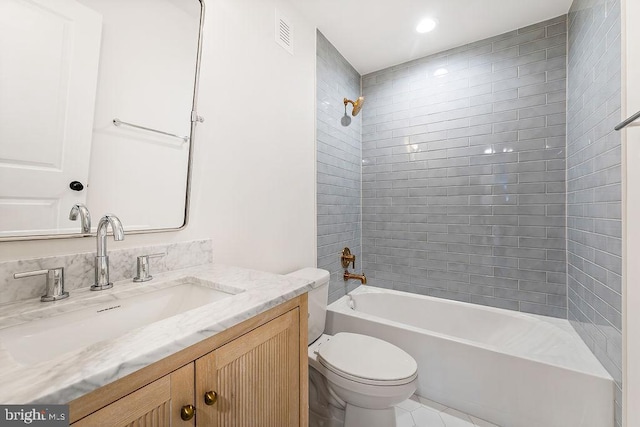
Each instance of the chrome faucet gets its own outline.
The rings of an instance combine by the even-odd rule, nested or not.
[[[110,224],[114,235],[113,236],[115,241],[120,241],[124,239],[124,231],[121,222],[117,216],[111,214],[107,214],[100,219],[97,228],[97,255],[95,258],[95,283],[91,287],[91,291],[103,290],[108,289],[113,287],[113,283],[109,282],[109,259],[107,255],[107,229]]]
[[[73,221],[77,220],[79,214],[81,221],[81,230],[83,234],[90,233],[91,229],[91,219],[89,211],[87,207],[83,204],[75,204],[72,208],[69,214],[69,220],[73,220]]]

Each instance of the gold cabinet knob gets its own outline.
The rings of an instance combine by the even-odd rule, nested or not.
[[[207,391],[204,395],[204,401],[206,405],[210,406],[216,403],[217,399],[217,393],[214,391]]]
[[[185,421],[189,421],[190,420],[194,417],[196,408],[192,405],[189,404],[182,407],[180,413],[181,419]]]

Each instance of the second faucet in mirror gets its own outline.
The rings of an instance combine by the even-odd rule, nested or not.
[[[87,207],[83,204],[75,204],[71,209],[69,215],[69,219],[75,221],[80,215],[81,223],[81,231],[84,235],[90,233],[91,229],[91,218],[90,213]]]
[[[108,289],[113,287],[113,283],[109,279],[109,258],[107,254],[107,240],[108,226],[110,225],[113,232],[114,241],[120,241],[124,239],[124,231],[121,222],[118,217],[112,214],[107,214],[100,219],[98,224],[96,237],[97,241],[97,252],[95,260],[95,282],[90,289],[94,291]]]

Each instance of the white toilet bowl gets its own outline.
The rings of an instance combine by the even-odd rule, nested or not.
[[[339,333],[333,336],[323,335],[328,297],[329,272],[321,269],[307,268],[288,274],[292,276],[313,280],[316,286],[309,293],[309,345],[308,350],[310,370],[314,370],[310,376],[310,389],[315,396],[328,396],[329,402],[310,402],[310,411],[313,419],[313,408],[324,411],[323,420],[316,424],[330,427],[342,425],[342,417],[335,418],[335,414],[344,410],[344,427],[396,427],[394,406],[410,397],[416,391],[417,375],[417,364],[413,358],[401,349],[385,341],[365,335],[348,333]],[[334,405],[339,405],[334,412],[330,407]],[[311,418],[311,426],[316,425]]]
[[[369,336],[347,333],[340,333],[333,336],[323,335],[309,347],[309,364],[327,380],[329,391],[339,402],[344,404],[344,427],[396,427],[394,406],[410,397],[416,391],[417,377],[417,366],[414,360],[402,350],[384,341]]]

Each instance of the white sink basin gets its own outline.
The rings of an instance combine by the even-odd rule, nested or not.
[[[105,302],[86,308],[33,321],[0,330],[0,347],[8,351],[16,362],[28,365],[51,359],[67,352],[85,347],[100,341],[117,338],[136,328],[150,324],[207,304],[232,296],[234,293],[225,292],[198,284],[196,280],[182,279],[172,286],[128,297],[116,297],[105,295]],[[96,300],[87,300],[88,304]]]

